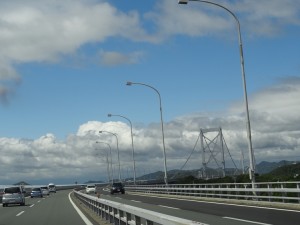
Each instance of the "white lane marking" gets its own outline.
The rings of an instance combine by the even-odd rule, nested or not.
[[[25,211],[22,211],[16,215],[17,217],[23,214]]]
[[[270,224],[264,223],[253,221],[246,220],[230,217],[224,217],[222,218],[233,220],[245,222],[254,224],[265,225],[272,225]]]
[[[130,201],[134,202],[141,203],[141,201],[133,200]]]
[[[31,204],[33,205],[29,206],[30,208],[34,206],[36,204]]]
[[[275,208],[263,206],[248,205],[244,205],[232,203],[218,202],[212,202],[200,200],[187,199],[181,198],[175,198],[169,197],[166,199],[172,199],[180,201],[200,202],[202,203],[213,204],[222,205],[226,205],[242,207],[255,208],[264,209],[280,211],[295,212],[300,213],[300,211],[298,210],[289,209],[279,208]],[[132,194],[131,192],[131,195],[144,196],[155,198],[160,198],[165,199],[166,197],[145,195],[141,194]]]
[[[72,200],[70,196],[72,192],[70,192],[69,195],[69,200],[74,208],[85,223],[87,225],[93,225],[89,220],[80,210],[75,204]]]
[[[36,203],[40,203],[42,201],[40,200]]]
[[[163,205],[159,205],[159,206],[172,209],[176,209],[179,210],[179,208],[171,207]]]

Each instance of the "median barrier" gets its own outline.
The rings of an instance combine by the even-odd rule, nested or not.
[[[181,198],[204,199],[212,201],[224,201],[247,202],[257,205],[258,202],[267,205],[279,205],[284,208],[300,208],[300,182],[262,182],[253,184],[251,183],[223,183],[215,184],[217,183],[195,184],[172,184],[164,185],[166,184],[154,185],[127,185],[126,190],[130,192],[158,195],[167,195],[171,197]]]
[[[95,196],[91,196],[74,190],[74,196],[80,200],[96,214],[100,217],[107,222],[111,224],[119,224],[140,225],[144,224],[161,225],[207,225],[207,224],[185,219],[156,212],[149,210],[144,209],[133,206],[120,203],[99,198]]]

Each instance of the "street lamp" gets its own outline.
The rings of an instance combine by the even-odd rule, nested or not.
[[[163,147],[164,165],[164,180],[166,185],[168,185],[167,169],[166,156],[165,148],[164,133],[163,119],[162,114],[162,108],[161,97],[159,91],[155,88],[149,85],[142,83],[137,83],[128,81],[128,82],[125,84],[129,86],[134,85],[142,85],[148,87],[152,89],[158,94],[160,107],[160,113],[161,123],[162,137]]]
[[[111,179],[110,174],[109,170],[110,172],[109,165],[108,153],[105,149],[104,151],[106,154],[107,169],[108,179],[108,183],[109,183]],[[101,156],[103,155],[97,154],[95,155]],[[94,149],[97,150],[99,149]]]
[[[116,137],[117,145],[118,156],[118,160],[119,174],[119,181],[121,181],[121,171],[120,164],[119,151],[118,142],[118,138],[116,134],[108,131],[99,131],[99,133],[108,133],[114,135]]]
[[[240,60],[242,76],[243,83],[244,97],[246,116],[246,125],[248,141],[249,157],[250,162],[249,175],[252,182],[253,187],[254,186],[255,180],[255,163],[254,154],[252,146],[251,133],[250,121],[248,103],[245,72],[244,65],[243,49],[242,42],[241,32],[240,27],[240,23],[236,15],[231,11],[227,8],[219,4],[210,1],[198,0],[189,0],[191,1],[195,1],[210,4],[221,8],[225,10],[231,14],[235,20],[237,25],[239,43],[240,53]],[[179,0],[178,3],[181,4],[186,4],[190,1],[188,0]]]
[[[122,115],[120,115],[108,114],[108,117],[116,116],[121,117],[125,119],[129,122],[131,129],[131,137],[132,151],[133,167],[133,174],[134,184],[136,184],[136,175],[135,160],[135,156],[134,158],[135,154],[134,151],[133,136],[132,127],[132,123],[130,119]]]
[[[110,153],[110,163],[111,177],[111,181],[113,184],[114,177],[112,165],[112,160],[111,147],[108,143],[104,142],[96,141],[96,143],[101,143],[105,144],[109,147]]]

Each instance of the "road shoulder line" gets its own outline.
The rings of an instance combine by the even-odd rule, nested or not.
[[[72,200],[70,196],[72,192],[70,192],[68,196],[69,198],[69,200],[74,208],[85,223],[87,225],[93,225],[90,221],[81,211],[75,204]]]

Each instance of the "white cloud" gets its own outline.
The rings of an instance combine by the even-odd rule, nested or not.
[[[2,84],[0,95],[6,101],[20,79],[19,75],[14,66],[19,64],[37,62],[48,62],[55,63],[60,61],[65,56],[71,57],[83,46],[88,43],[101,43],[112,37],[121,37],[133,41],[139,41],[155,43],[164,40],[172,35],[183,35],[198,36],[216,34],[224,36],[224,31],[235,28],[235,24],[228,20],[228,16],[224,16],[224,12],[216,7],[194,2],[190,2],[187,6],[179,5],[174,0],[171,4],[170,0],[158,1],[155,9],[149,9],[148,13],[141,15],[136,11],[122,12],[106,1],[84,0],[68,0],[64,1],[52,0],[27,0],[25,5],[21,0],[0,1],[0,81],[7,80],[11,81],[11,85]],[[255,2],[250,0],[233,2],[227,1],[223,4],[233,10],[241,18],[242,28],[252,35],[271,35],[280,31],[285,24],[300,25],[299,7],[298,0],[279,1],[281,0]],[[139,61],[142,56],[140,51],[129,53],[109,51],[101,53],[101,63],[105,65],[133,64]],[[143,24],[151,24],[151,30],[147,31]]]
[[[234,25],[219,9],[203,6],[199,3],[190,3],[188,7],[171,4],[167,0],[159,2],[160,6],[154,11],[145,15],[145,19],[154,22],[157,26],[156,35],[149,35],[142,25],[140,15],[136,12],[123,13],[104,1],[82,0],[50,1],[52,0],[36,1],[11,0],[0,2],[0,79],[17,83],[19,79],[18,74],[14,68],[15,64],[34,62],[58,62],[62,56],[74,54],[84,44],[94,42],[102,42],[111,37],[122,37],[134,41],[142,41],[155,42],[176,34],[195,36],[221,33],[228,29],[234,29]],[[76,134],[71,134],[63,141],[59,140],[52,134],[47,134],[35,140],[23,140],[8,138],[0,138],[1,159],[0,157],[0,181],[19,181],[25,179],[33,180],[37,177],[64,179],[84,179],[88,177],[106,177],[106,163],[95,156],[95,149],[105,149],[105,146],[96,145],[95,141],[105,141],[111,145],[115,164],[116,164],[116,141],[113,135],[98,133],[102,130],[117,133],[122,166],[124,170],[132,166],[130,127],[124,122],[109,122],[89,121],[79,127]],[[254,152],[258,160],[299,159],[300,147],[299,109],[300,105],[300,83],[298,78],[290,78],[252,96],[249,100]],[[242,149],[247,157],[247,144],[243,103],[237,103],[228,109],[227,116],[201,114],[197,113],[183,116],[165,124],[165,138],[168,169],[177,169],[181,167],[192,150],[197,140],[200,128],[221,127],[227,144],[232,154],[238,161]],[[275,1],[264,0],[259,3],[245,0],[228,5],[240,15],[243,28],[255,35],[272,35],[280,30],[285,23],[299,25],[299,6],[297,0]],[[160,124],[151,124],[143,127],[134,127],[134,143],[137,167],[140,175],[144,172],[163,170],[162,141]],[[138,62],[143,55],[140,51],[126,54],[119,52],[107,51],[101,53],[102,63],[106,65],[130,64]],[[199,168],[201,164],[200,146],[197,146],[197,151],[191,161],[190,168]],[[0,86],[0,96],[7,96],[10,92],[9,87]]]
[[[4,181],[11,180],[17,181],[25,179],[33,180],[37,177],[43,177],[47,179],[69,179],[71,175],[73,179],[86,179],[90,177],[101,177],[106,180],[106,167],[105,152],[109,151],[107,145],[95,143],[99,141],[107,143],[111,146],[115,177],[118,177],[117,144],[116,137],[108,132],[117,134],[120,154],[120,161],[122,169],[122,177],[132,175],[132,152],[130,128],[128,124],[120,121],[101,122],[97,121],[89,121],[79,127],[76,134],[70,134],[66,140],[60,141],[52,134],[47,134],[35,140],[29,140],[6,138],[0,138],[0,146],[1,150],[0,167],[1,171],[0,180]],[[250,99],[250,115],[252,130],[253,148],[257,163],[263,160],[273,161],[284,160],[300,160],[300,132],[299,115],[300,83],[299,78],[293,77],[281,81],[264,91],[258,92]],[[221,127],[228,148],[235,161],[236,165],[240,165],[241,151],[243,151],[246,160],[245,165],[247,165],[248,152],[243,103],[233,105],[228,111],[227,116],[196,114],[183,116],[165,124],[165,138],[167,162],[168,169],[178,169],[182,167],[189,156],[193,152],[192,156],[187,163],[185,169],[193,169],[201,167],[202,162],[199,138],[200,129]],[[163,171],[162,137],[160,124],[150,124],[144,127],[138,126],[133,128],[136,167],[139,175],[159,170]],[[95,155],[99,152],[103,155],[102,159]],[[226,161],[231,161],[227,152]],[[107,132],[98,133],[102,130]]]
[[[281,159],[300,160],[299,156],[300,150],[299,145],[300,127],[299,120],[300,122],[300,117],[298,113],[300,109],[300,79],[297,77],[291,77],[282,80],[271,87],[257,93],[251,97],[249,103],[253,142],[253,147],[258,159],[263,160],[277,160]],[[232,106],[227,113],[237,115],[238,114],[242,115],[244,106],[242,102]]]
[[[184,5],[172,4],[171,5],[169,1],[165,0],[160,2],[157,6],[158,10],[147,14],[146,18],[153,21],[157,25],[158,29],[158,34],[165,38],[170,36],[179,34],[183,35],[196,36],[201,36],[222,31],[234,26],[231,22],[226,19],[219,16],[218,17],[214,14],[205,13],[202,8],[197,7],[197,3],[189,3],[196,7],[188,7]]]
[[[118,10],[108,3],[101,1],[95,1],[91,0],[87,1],[80,0],[70,1],[58,1],[46,0],[40,1],[36,0],[26,1],[12,0],[8,2],[0,1],[0,46],[1,50],[0,57],[0,81],[7,80],[14,82],[20,79],[17,71],[15,70],[14,65],[18,64],[36,62],[58,62],[64,56],[68,56],[75,53],[79,48],[88,43],[99,42],[103,42],[110,37],[122,37],[130,40],[137,41],[143,40],[150,41],[152,37],[148,36],[140,24],[140,19],[138,13],[133,11],[127,14]],[[127,63],[134,63],[139,57],[139,53],[131,53],[127,59]],[[1,94],[4,98],[10,93],[9,89],[14,89],[14,86],[5,86],[8,90],[2,88]]]
[[[189,4],[185,5],[170,4],[170,0],[159,1],[157,5],[158,10],[147,14],[146,18],[154,21],[158,28],[159,33],[164,37],[177,34],[193,36],[214,35],[224,36],[228,34],[232,36],[232,32],[227,32],[225,31],[236,29],[234,20],[231,15],[220,8],[212,5],[199,2],[189,2]],[[300,22],[300,16],[299,12],[300,6],[298,0],[289,0],[285,1],[275,0],[274,1],[264,0],[258,2],[250,0],[245,0],[241,1],[223,1],[219,3],[231,10],[236,15],[240,22],[243,34],[250,36],[271,36],[283,31],[285,25],[294,25],[299,26]]]
[[[283,26],[287,24],[300,26],[300,17],[299,10],[300,8],[298,0],[289,0],[285,1],[275,0],[273,1],[263,0],[258,3],[254,1],[243,0],[232,6],[237,12],[241,13],[245,13],[242,19],[244,25],[245,23],[247,31],[254,33],[254,35],[259,35],[266,36],[274,35],[281,32],[283,28]]]
[[[109,37],[118,36],[122,36],[131,39],[138,40],[141,36],[145,35],[143,29],[140,27],[138,18],[136,13],[125,14],[117,10],[107,3],[98,3],[91,1],[86,2],[79,0],[75,1],[43,1],[43,5],[37,1],[33,1],[28,4],[14,4],[14,7],[1,7],[2,34],[1,39],[2,57],[19,63],[37,61],[54,61],[58,60],[60,55],[74,53],[81,45],[91,42],[99,42],[103,41]]]
[[[257,93],[253,96],[249,102],[249,107],[251,111],[253,119],[257,122],[254,125],[258,131],[266,131],[270,132],[272,131],[288,130],[290,131],[299,130],[299,126],[298,121],[300,121],[299,111],[300,109],[300,81],[298,77],[289,77],[282,80],[276,84]],[[238,104],[232,106],[229,111],[230,114],[235,114],[242,111],[243,106],[242,104]]]

